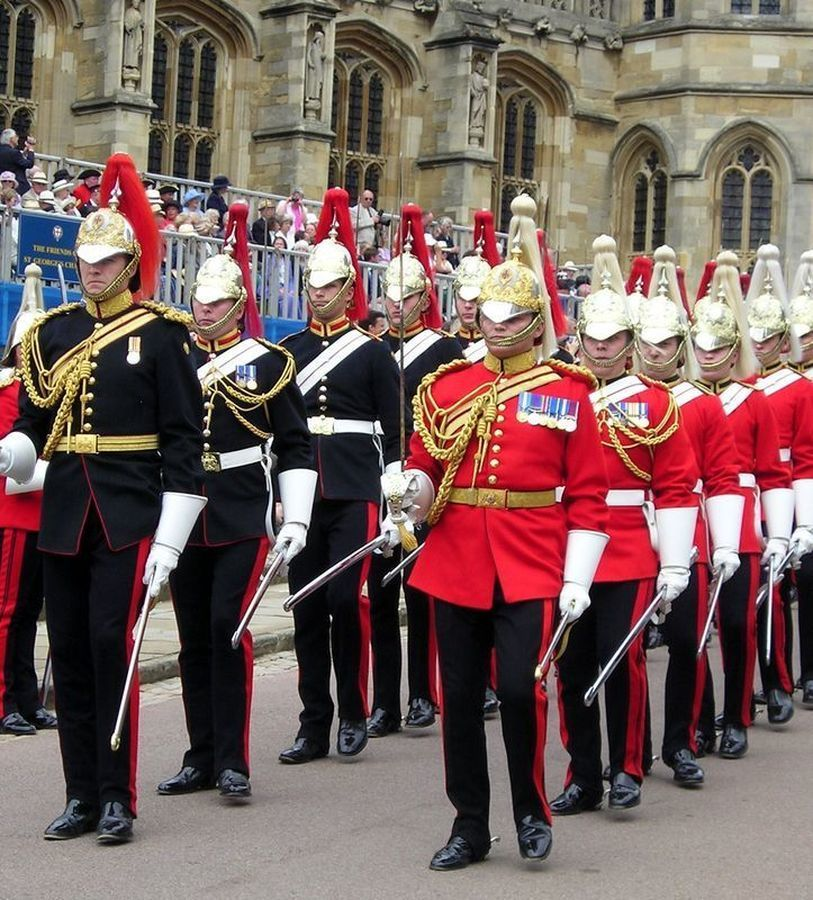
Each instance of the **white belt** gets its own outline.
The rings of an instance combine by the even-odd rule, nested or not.
[[[210,451],[205,451],[202,456],[202,460],[204,471],[211,472],[217,472],[240,467],[261,462],[263,458],[263,446],[256,445],[239,450],[219,453]]]
[[[739,473],[739,486],[746,488],[752,488],[756,487],[756,478],[754,474],[750,473]]]
[[[791,462],[791,448],[779,448],[779,458],[781,462]]]
[[[307,421],[309,430],[312,434],[326,436],[337,434],[350,433],[372,435],[376,434],[376,423],[363,420],[341,419],[325,416],[309,417]]]
[[[606,505],[613,507],[620,507],[624,506],[637,507],[643,506],[647,498],[645,490],[608,490],[606,498]]]

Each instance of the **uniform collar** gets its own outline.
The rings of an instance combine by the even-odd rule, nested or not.
[[[724,392],[732,383],[732,379],[728,378],[715,383],[702,379],[698,379],[698,384],[705,389],[714,394],[718,395]]]
[[[208,340],[197,334],[193,335],[196,346],[205,351],[211,353],[217,353],[235,345],[240,342],[242,336],[240,331],[236,327],[227,333],[213,340]]]
[[[813,360],[803,363],[789,363],[788,368],[800,374],[810,370],[813,366]]]
[[[465,340],[474,341],[479,340],[482,336],[481,332],[476,327],[468,328],[461,326],[457,332],[457,337]]]
[[[596,377],[598,389],[602,389],[624,378],[628,377],[631,373],[625,372],[619,375],[604,379],[594,375]]]
[[[86,310],[93,318],[101,320],[110,318],[126,310],[134,305],[133,297],[130,291],[126,289],[121,293],[101,302],[97,302],[87,297],[84,298]]]
[[[676,373],[668,378],[661,379],[662,383],[671,389],[675,387],[683,381],[683,379],[679,373]]]
[[[403,335],[404,339],[408,339],[413,337],[423,330],[425,327],[422,322],[418,320],[405,329]],[[401,334],[400,328],[390,325],[387,332],[390,337],[396,340],[400,340]]]
[[[534,350],[528,350],[504,359],[497,358],[488,350],[483,360],[483,364],[487,370],[494,373],[507,374],[515,374],[526,371],[537,365],[536,355]]]
[[[338,318],[326,323],[319,322],[312,317],[308,326],[310,331],[314,334],[320,337],[332,337],[343,331],[350,326],[350,321],[346,315],[342,314]]]
[[[780,359],[773,363],[768,366],[766,366],[761,369],[760,376],[763,377],[773,374],[778,371],[784,367],[784,363]]]

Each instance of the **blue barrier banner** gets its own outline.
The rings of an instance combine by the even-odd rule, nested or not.
[[[27,265],[34,263],[41,266],[44,280],[55,281],[59,279],[58,265],[62,265],[65,280],[69,283],[79,283],[73,250],[82,218],[30,211],[21,211],[19,221],[17,273],[22,276]]]

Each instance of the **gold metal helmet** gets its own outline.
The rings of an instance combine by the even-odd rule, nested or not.
[[[418,258],[411,253],[411,242],[406,241],[402,253],[392,258],[388,264],[382,279],[382,285],[385,297],[397,304],[401,304],[407,298],[419,292],[424,292],[428,291],[429,284],[426,271]]]
[[[605,340],[622,331],[634,331],[634,320],[630,312],[626,296],[612,288],[612,273],[605,269],[601,277],[602,287],[590,294],[582,301],[579,318],[577,322],[577,330],[580,336],[585,336],[598,340]]]
[[[491,270],[491,266],[482,256],[478,249],[477,253],[463,258],[455,273],[453,284],[454,293],[462,300],[469,301],[477,300],[480,295],[483,283],[485,279]]]
[[[673,337],[684,339],[689,335],[689,324],[682,302],[677,278],[675,250],[667,245],[662,245],[655,250],[653,258],[654,264],[650,282],[649,299],[643,299],[638,307],[637,318],[637,334],[639,339],[647,343],[656,344]]]
[[[799,266],[794,279],[789,308],[789,319],[791,331],[797,338],[801,338],[813,332],[813,251],[809,250],[802,254]]]
[[[246,298],[246,292],[243,282],[243,276],[239,265],[226,253],[220,253],[206,260],[199,269],[191,293],[191,298],[201,304],[207,305],[225,299],[230,299],[236,302]]]
[[[512,249],[511,258],[489,270],[484,279],[477,299],[479,311],[493,322],[500,323],[529,312],[540,315],[544,312],[545,306],[541,293],[538,279],[531,268],[520,261],[521,249],[516,242]]]
[[[126,254],[134,258],[137,263],[141,255],[141,247],[137,239],[133,228],[127,218],[112,206],[94,211],[83,221],[79,229],[75,245],[75,252],[77,257],[87,263],[94,264],[119,254]]]
[[[37,265],[32,263],[25,267],[25,278],[19,311],[11,324],[6,345],[1,362],[8,366],[14,365],[13,351],[20,343],[25,334],[44,313],[44,307],[41,278],[43,270]]]
[[[329,237],[318,243],[310,254],[305,271],[305,280],[307,285],[314,288],[321,288],[335,281],[340,281],[351,286],[355,280],[355,271],[350,253],[344,245],[336,240],[336,231],[331,231]]]
[[[788,327],[781,301],[773,292],[773,286],[770,279],[766,279],[763,292],[753,299],[749,305],[748,316],[749,333],[752,340],[760,342],[765,341],[774,336],[784,334]]]
[[[740,338],[738,323],[733,311],[727,301],[725,291],[721,288],[716,298],[707,295],[695,303],[693,312],[694,320],[691,331],[694,342],[701,350],[710,351],[736,344]]]

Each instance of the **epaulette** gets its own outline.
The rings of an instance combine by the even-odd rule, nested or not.
[[[583,366],[564,362],[560,360],[548,359],[543,363],[560,374],[566,374],[586,384],[591,390],[595,390],[598,386],[598,382],[596,378],[590,370]]]
[[[671,394],[670,387],[663,382],[640,373],[636,373],[638,378],[645,384],[650,387],[653,387],[664,391]]]
[[[441,336],[446,338],[450,338],[457,337],[455,334],[442,329],[429,329],[432,331]]]
[[[380,341],[383,339],[380,336],[374,335],[362,328],[355,322],[350,322],[351,326],[357,331],[363,334],[367,337],[373,340]]]
[[[194,319],[190,313],[171,307],[159,302],[147,300],[142,300],[137,305],[142,307],[167,320],[181,324],[190,329],[194,324]]]
[[[421,381],[419,387],[419,391],[428,388],[440,378],[456,370],[469,367],[474,364],[466,358],[459,358],[443,364],[433,371],[426,374]]]
[[[706,395],[713,396],[713,392],[709,388],[702,384],[696,381],[691,381],[687,383],[689,383],[694,387],[699,390]]]

